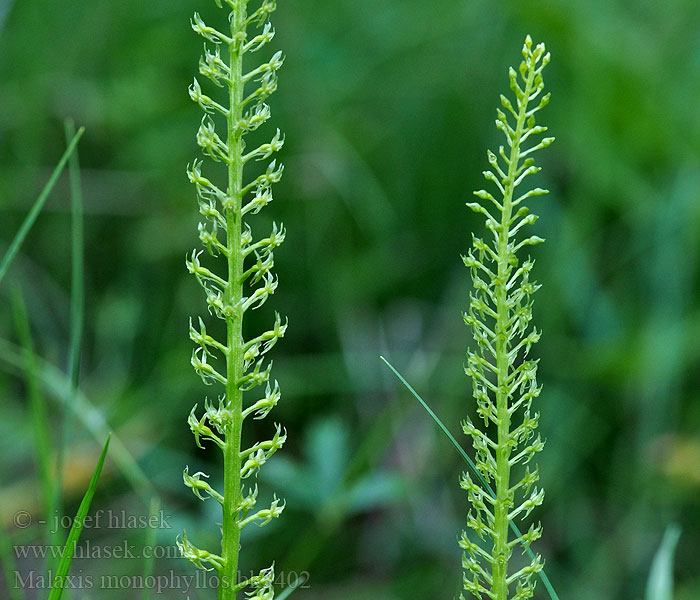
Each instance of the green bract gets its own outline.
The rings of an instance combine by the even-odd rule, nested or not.
[[[529,278],[534,262],[529,258],[521,261],[518,254],[524,247],[542,242],[538,236],[522,236],[523,228],[537,219],[524,204],[528,198],[548,193],[540,187],[523,191],[518,189],[527,177],[539,171],[531,156],[534,152],[551,144],[555,138],[534,139],[548,129],[535,124],[535,114],[549,102],[549,94],[542,95],[544,87],[542,73],[550,58],[542,43],[534,47],[528,35],[523,48],[523,59],[518,72],[511,68],[508,75],[516,103],[501,95],[502,110],[498,109],[496,124],[506,137],[507,147],[501,146],[497,155],[489,151],[488,160],[493,170],[484,171],[484,177],[498,189],[496,195],[482,189],[474,193],[482,202],[468,203],[471,209],[484,215],[490,235],[489,241],[474,236],[473,247],[463,259],[470,271],[474,287],[464,321],[472,330],[476,346],[468,355],[467,375],[473,379],[473,394],[484,426],[481,430],[468,419],[463,423],[464,432],[472,438],[476,456],[476,466],[495,493],[474,482],[467,472],[460,481],[471,505],[466,523],[475,535],[463,534],[459,544],[463,549],[464,589],[478,598],[523,600],[532,597],[535,585],[532,575],[543,569],[540,555],[518,570],[509,567],[512,551],[519,546],[526,548],[541,535],[541,526],[533,526],[522,536],[509,539],[509,520],[526,518],[543,500],[544,492],[534,485],[538,480],[537,467],[530,468],[529,463],[545,444],[535,432],[539,414],[531,412],[532,401],[541,392],[536,380],[537,361],[529,358],[531,347],[541,336],[530,324],[532,317],[532,294],[540,287]]]
[[[277,72],[284,61],[279,51],[268,61],[244,72],[244,58],[268,44],[275,35],[268,18],[277,6],[275,1],[214,0],[219,8],[227,7],[230,31],[223,33],[207,25],[196,12],[191,27],[207,41],[199,65],[200,74],[228,93],[221,103],[205,94],[197,78],[189,88],[190,97],[205,111],[196,139],[206,157],[223,165],[220,174],[203,174],[204,161],[196,160],[186,170],[190,181],[195,185],[202,221],[199,226],[199,238],[208,255],[219,258],[223,268],[205,267],[201,261],[204,250],[195,250],[187,260],[187,267],[205,291],[209,313],[226,323],[226,340],[216,340],[208,331],[203,319],[190,324],[190,337],[196,345],[190,362],[205,384],[221,385],[223,392],[216,401],[206,400],[201,418],[194,407],[188,421],[198,446],[210,441],[222,451],[224,463],[224,492],[213,489],[204,473],[183,472],[184,483],[202,500],[212,498],[221,504],[223,512],[221,554],[196,548],[184,533],[178,541],[181,553],[198,567],[219,573],[219,600],[233,600],[242,589],[249,588],[248,596],[260,600],[273,599],[274,568],[263,569],[258,576],[237,581],[241,529],[252,523],[261,526],[280,515],[284,506],[276,497],[268,508],[256,509],[257,484],[244,485],[244,480],[256,476],[259,469],[283,444],[287,435],[278,424],[272,439],[241,449],[241,432],[245,418],[263,419],[281,399],[278,383],[270,379],[271,364],[263,357],[285,333],[287,323],[277,314],[272,329],[246,341],[242,335],[245,312],[260,307],[277,288],[277,279],[272,272],[274,249],[284,241],[285,229],[274,223],[270,235],[256,241],[244,217],[255,214],[272,201],[272,185],[281,179],[283,167],[274,159],[253,178],[244,178],[244,169],[249,162],[269,160],[285,143],[278,129],[270,141],[246,153],[244,137],[264,124],[271,116],[266,100],[277,88]],[[265,391],[244,402],[243,393],[256,389]],[[217,176],[226,182],[222,185],[215,183]]]

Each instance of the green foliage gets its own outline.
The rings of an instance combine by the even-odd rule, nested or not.
[[[645,600],[673,600],[673,570],[675,553],[681,534],[681,528],[675,523],[667,527],[660,545],[654,557],[652,565],[647,582]]]
[[[54,514],[56,500],[55,495],[55,479],[52,466],[50,425],[47,415],[46,401],[39,378],[37,361],[26,307],[20,287],[16,286],[13,290],[12,301],[12,309],[17,333],[22,349],[22,353],[24,372],[30,409],[35,451],[36,468],[41,492],[41,505],[46,514]]]
[[[84,132],[84,128],[80,128],[72,137],[65,151],[52,173],[49,179],[37,198],[18,231],[9,247],[0,262],[0,282],[2,281],[16,255],[39,215],[44,205],[70,157],[77,147],[77,145]]]
[[[526,533],[509,540],[509,521],[525,518],[543,502],[544,491],[534,486],[539,478],[537,467],[531,470],[528,464],[544,445],[539,435],[535,435],[540,414],[532,412],[532,401],[541,393],[536,378],[537,360],[528,359],[531,347],[541,336],[530,324],[532,317],[532,294],[540,287],[529,278],[535,261],[519,259],[518,250],[544,241],[537,236],[523,237],[518,232],[538,219],[523,203],[530,197],[546,194],[546,190],[535,188],[523,193],[518,188],[527,177],[539,171],[530,154],[553,143],[554,138],[546,137],[537,142],[531,138],[547,131],[546,127],[536,125],[535,114],[549,103],[549,94],[545,94],[542,73],[550,58],[542,43],[534,47],[528,35],[523,48],[523,60],[518,71],[509,70],[510,85],[516,103],[501,95],[502,110],[498,108],[496,126],[505,136],[508,148],[499,147],[499,158],[489,150],[488,160],[493,169],[484,172],[484,178],[498,188],[498,199],[485,189],[474,193],[483,203],[469,203],[469,208],[486,216],[486,227],[494,237],[489,243],[474,235],[473,247],[463,259],[471,274],[474,290],[470,297],[470,308],[463,318],[473,333],[476,349],[468,352],[467,373],[472,379],[478,415],[483,419],[484,429],[479,429],[468,417],[463,424],[464,433],[471,436],[476,454],[476,467],[487,481],[493,484],[492,492],[475,482],[469,474],[464,472],[460,485],[467,492],[471,507],[466,523],[480,541],[491,540],[487,549],[463,534],[460,544],[464,551],[464,588],[478,598],[485,594],[494,600],[525,600],[533,595],[535,584],[531,577],[542,570],[542,559],[538,554],[525,566],[513,573],[509,568],[513,549],[521,545],[526,549],[541,536],[541,527],[532,525]],[[525,466],[514,484],[513,468]]]
[[[51,589],[48,600],[61,600],[64,588],[71,586],[66,586],[66,577],[69,571],[85,521],[88,512],[95,493],[112,435],[108,435],[95,468],[87,489],[75,516],[54,575],[52,580]]]
[[[537,458],[549,501],[535,512],[546,528],[539,549],[561,596],[587,600],[642,598],[656,539],[669,519],[679,521],[685,534],[676,554],[675,598],[685,600],[700,598],[697,557],[700,553],[700,395],[700,293],[700,115],[688,100],[700,97],[697,0],[636,3],[555,2],[517,3],[379,0],[372,8],[355,0],[278,2],[276,47],[288,54],[272,114],[287,137],[279,203],[255,217],[262,234],[271,218],[284,222],[295,250],[275,253],[281,280],[273,301],[293,322],[274,356],[273,376],[283,384],[284,400],[271,416],[293,431],[283,456],[300,460],[307,431],[318,418],[339,415],[348,431],[350,451],[365,453],[354,469],[359,478],[379,466],[396,471],[410,489],[410,501],[371,508],[307,537],[322,548],[310,565],[312,589],[296,592],[332,600],[386,599],[433,600],[447,582],[446,597],[456,588],[454,536],[464,518],[464,492],[445,484],[462,462],[402,391],[393,388],[377,354],[388,355],[448,425],[465,417],[464,338],[457,319],[470,283],[454,256],[466,252],[465,231],[480,231],[481,218],[452,200],[479,188],[484,150],[499,146],[489,115],[527,30],[555,56],[544,76],[554,99],[543,114],[558,138],[542,172],[552,193],[537,199],[535,232],[548,241],[536,250],[535,320],[544,333],[537,345],[540,425],[548,447]],[[185,417],[205,387],[182,365],[192,348],[180,325],[197,312],[200,289],[182,272],[183,242],[197,230],[190,189],[177,174],[194,155],[189,139],[200,109],[183,92],[202,42],[186,26],[194,8],[212,25],[218,8],[203,0],[91,0],[10,2],[0,37],[0,235],[4,253],[65,148],[62,123],[67,114],[88,130],[79,143],[85,188],[86,312],[80,393],[71,445],[78,450],[113,429],[109,486],[118,505],[146,509],[153,485],[179,508],[174,526],[211,551],[218,547],[217,502],[198,503],[173,474],[189,463],[191,472],[205,471],[219,490],[218,450],[201,451],[181,437]],[[70,388],[67,370],[70,289],[68,188],[61,177],[0,287],[8,294],[10,279],[19,278],[27,304],[50,421],[57,423]],[[4,310],[0,346],[4,410],[1,431],[5,483],[0,501],[6,522],[17,507],[39,509],[23,363],[10,311]],[[245,532],[243,570],[275,561],[276,570],[301,568],[288,551],[306,538],[313,507],[292,499],[287,489],[272,481],[259,489],[287,498],[287,513],[272,526]],[[124,562],[87,559],[79,564],[86,574],[140,571]],[[156,560],[155,574],[190,569],[184,560]],[[270,303],[248,319],[247,332],[262,331]],[[271,427],[270,419],[245,424],[247,440]],[[38,527],[26,533],[10,529],[11,545],[41,536]],[[77,507],[83,488],[67,487],[63,502]],[[90,531],[95,543],[112,544],[111,531]],[[51,40],[51,52],[27,52],[39,40]],[[100,599],[122,599],[124,590],[102,590]],[[157,541],[169,545],[172,531],[162,531]],[[128,533],[130,543],[143,544],[142,534]],[[259,477],[277,469],[277,456]],[[539,581],[535,597],[548,597]]]
[[[220,555],[194,547],[185,534],[177,541],[182,554],[201,569],[217,571],[219,578],[219,600],[235,599],[239,591],[250,587],[249,597],[266,600],[273,597],[274,570],[272,566],[249,578],[237,581],[241,531],[250,524],[261,526],[280,516],[285,506],[275,497],[268,508],[256,509],[258,487],[244,485],[285,442],[286,432],[276,423],[273,439],[257,442],[245,450],[241,448],[242,429],[245,418],[262,419],[279,403],[280,391],[277,381],[270,382],[271,364],[264,357],[284,334],[288,324],[277,314],[272,329],[248,340],[244,339],[243,326],[246,313],[263,305],[277,287],[277,278],[272,272],[275,250],[284,240],[285,228],[273,224],[270,236],[255,241],[252,230],[244,218],[257,213],[272,201],[272,185],[280,180],[284,167],[273,159],[262,174],[244,180],[244,168],[249,162],[269,160],[284,144],[279,129],[271,140],[246,153],[245,138],[271,118],[266,100],[277,88],[277,73],[283,62],[281,53],[246,72],[243,58],[267,45],[275,35],[268,18],[277,6],[275,0],[262,0],[255,9],[247,0],[226,0],[230,32],[223,33],[207,25],[196,12],[191,27],[207,41],[199,66],[200,74],[228,93],[223,105],[204,93],[197,78],[189,88],[190,97],[205,111],[196,139],[205,156],[225,166],[226,186],[215,184],[216,176],[202,174],[203,161],[196,160],[186,170],[190,181],[195,185],[202,221],[199,226],[199,239],[209,256],[225,258],[225,273],[221,275],[199,262],[204,251],[194,250],[186,265],[205,291],[209,313],[224,321],[227,333],[224,342],[213,338],[201,317],[196,327],[190,321],[190,338],[196,345],[190,362],[205,384],[220,384],[225,392],[215,401],[204,400],[204,416],[198,418],[196,405],[187,419],[198,446],[210,441],[223,452],[224,492],[214,490],[204,473],[183,473],[184,482],[201,501],[211,497],[222,506],[223,517]],[[243,393],[263,387],[263,396],[244,405]],[[223,136],[219,135],[219,120],[225,127]],[[223,7],[221,0],[214,0],[219,8]]]

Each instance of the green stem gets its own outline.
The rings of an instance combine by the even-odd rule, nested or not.
[[[245,2],[241,0],[232,6],[231,31],[232,42],[229,47],[232,84],[229,88],[229,101],[230,111],[227,118],[228,172],[228,184],[227,195],[231,201],[226,208],[228,277],[224,301],[225,305],[233,308],[226,318],[228,352],[227,357],[226,400],[231,420],[225,431],[224,466],[224,493],[222,547],[223,569],[220,573],[218,600],[235,600],[237,594],[240,536],[236,507],[241,503],[241,465],[242,393],[237,384],[243,375],[242,326],[243,315],[241,306],[243,261],[241,252],[242,210],[243,145],[241,131],[235,127],[242,117],[243,85],[242,43],[237,34],[245,28],[246,10]]]
[[[509,510],[511,506],[510,493],[510,470],[511,438],[507,380],[509,375],[508,340],[507,335],[508,309],[506,285],[510,270],[509,230],[512,216],[512,204],[516,175],[520,160],[520,140],[523,134],[529,97],[532,92],[535,71],[531,68],[526,83],[523,100],[520,104],[513,144],[511,148],[507,177],[505,181],[503,209],[498,239],[498,272],[496,340],[497,367],[498,371],[496,401],[498,425],[497,430],[496,469],[497,475],[495,483],[496,491],[493,556],[494,562],[492,569],[494,600],[508,600],[508,564],[510,552],[508,545]]]

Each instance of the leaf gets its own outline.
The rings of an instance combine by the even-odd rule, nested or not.
[[[110,433],[110,426],[100,408],[93,404],[82,391],[78,389],[73,404],[66,405],[66,400],[69,396],[71,384],[70,379],[59,369],[49,362],[36,356],[38,375],[42,383],[50,393],[50,397],[74,412],[76,417],[95,439],[100,440]],[[111,443],[113,461],[131,485],[133,489],[145,503],[149,503],[155,491],[152,483],[125,444],[117,435],[113,435]],[[13,369],[22,371],[24,367],[22,349],[4,339],[0,338],[0,361]]]
[[[6,530],[3,524],[0,524],[0,563],[4,577],[8,593],[7,597],[11,600],[25,600],[26,596],[24,589],[20,586],[13,585],[13,580],[18,572],[18,566],[15,557],[15,549],[12,538]]]
[[[142,574],[144,582],[153,575],[155,559],[152,552],[143,562],[143,569]],[[149,505],[149,520],[157,517],[161,509],[161,502],[159,497],[154,494]],[[153,527],[148,527],[146,535],[145,547],[154,548],[156,543],[157,528]],[[153,594],[153,590],[145,585],[142,595],[142,600],[149,600]]]
[[[660,545],[654,557],[648,579],[646,589],[645,600],[673,600],[673,570],[674,556],[681,533],[681,529],[678,524],[672,523],[667,527]]]
[[[26,307],[20,287],[16,285],[12,290],[11,303],[17,335],[22,349],[22,367],[30,405],[37,469],[39,476],[41,494],[42,508],[46,514],[51,515],[55,513],[54,492],[55,488],[52,467],[50,424],[47,415],[46,400],[43,393],[30,325]]]
[[[109,445],[111,433],[107,438],[86,492],[76,514],[75,518],[64,547],[63,552],[54,576],[48,600],[59,600],[63,592],[63,583],[69,571],[75,549],[83,527],[84,520],[87,514],[97,486]]]
[[[66,448],[70,445],[70,435],[74,418],[74,407],[78,390],[84,304],[83,203],[80,169],[77,146],[68,158],[71,205],[71,283],[70,306],[70,335],[67,373],[71,383],[65,402],[63,419],[58,438],[55,472],[56,491],[55,506],[60,506],[59,493],[61,489]],[[71,140],[75,138],[75,128],[72,120],[65,120],[64,127],[66,141],[70,147]]]
[[[20,247],[37,218],[68,160],[75,149],[77,144],[84,132],[84,128],[80,128],[71,141],[31,209],[2,259],[0,263],[0,283],[4,277]]]
[[[60,500],[58,491],[60,489],[52,467],[51,428],[47,415],[46,400],[39,374],[38,359],[35,353],[31,330],[26,307],[19,284],[17,282],[12,291],[11,302],[17,336],[22,347],[23,373],[30,405],[36,460],[41,492],[42,507],[46,515],[52,515],[58,513]],[[49,532],[48,542],[56,548],[60,543],[60,533],[57,527]],[[50,571],[55,561],[54,557],[46,556],[43,561],[46,569]]]
[[[81,348],[84,308],[84,217],[81,174],[77,147],[71,154],[68,162],[71,194],[71,328],[68,372],[75,389],[78,385],[79,367]],[[72,121],[66,121],[65,126],[66,138],[67,142],[75,137],[75,129]]]
[[[309,578],[307,573],[301,573],[298,579],[294,585],[291,585],[285,589],[282,593],[277,596],[277,600],[284,600],[290,596],[295,590],[301,587],[307,583]]]

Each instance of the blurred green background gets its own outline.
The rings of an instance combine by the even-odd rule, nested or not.
[[[499,93],[507,91],[507,66],[518,64],[525,33],[545,42],[554,57],[545,75],[553,100],[541,117],[559,141],[540,155],[541,180],[553,193],[531,201],[545,244],[533,250],[541,289],[535,300],[535,321],[544,334],[537,348],[544,391],[538,402],[546,448],[538,462],[547,499],[536,516],[545,526],[539,549],[562,600],[642,599],[652,557],[669,522],[683,527],[675,567],[677,600],[700,598],[700,4],[695,0],[558,0],[523,2],[384,0],[283,0],[273,20],[278,33],[273,45],[288,56],[272,103],[274,124],[286,132],[285,176],[256,230],[264,232],[272,219],[285,221],[289,237],[276,256],[281,287],[255,320],[256,328],[271,322],[273,307],[289,317],[288,337],[274,350],[275,372],[284,394],[274,417],[289,429],[288,445],[261,473],[261,490],[287,498],[287,510],[279,521],[247,536],[243,570],[262,568],[275,559],[278,571],[311,573],[310,586],[293,597],[332,600],[429,600],[454,597],[462,579],[456,537],[465,522],[466,496],[458,487],[461,459],[377,358],[387,355],[457,435],[460,420],[475,410],[462,368],[470,333],[461,321],[471,283],[459,257],[483,222],[463,205],[482,184],[486,148],[501,143],[493,122]],[[74,421],[64,495],[66,513],[74,514],[99,451],[104,421],[117,435],[93,507],[147,516],[149,496],[158,492],[170,525],[150,532],[159,547],[170,547],[183,527],[198,546],[217,548],[216,506],[195,500],[180,478],[184,464],[218,478],[218,456],[196,448],[185,418],[207,391],[189,367],[188,316],[206,313],[203,295],[184,267],[184,255],[197,244],[196,200],[183,170],[198,152],[194,139],[201,112],[186,96],[202,46],[188,25],[194,9],[220,24],[211,0],[15,0],[0,0],[0,245],[7,246],[65,147],[63,121],[68,116],[87,129],[79,148],[85,198],[86,309],[80,385],[86,404]],[[12,282],[22,286],[45,378],[56,444],[69,335],[70,271],[70,201],[66,177],[55,191],[0,289],[0,396],[0,512],[12,544],[39,543],[46,530],[39,525],[19,530],[12,521],[19,509],[40,516],[26,385],[17,364],[17,339],[9,307]],[[75,560],[73,573],[125,575],[142,573],[140,559]],[[94,528],[82,536],[99,546],[149,543],[143,529]],[[195,569],[181,558],[156,560],[154,573],[193,575]],[[137,598],[140,591],[83,589],[74,598]],[[269,419],[247,435],[264,435],[273,427]],[[42,567],[34,560],[20,559],[20,572]],[[188,597],[173,586],[158,597]],[[197,590],[190,598],[212,598],[211,591]]]

